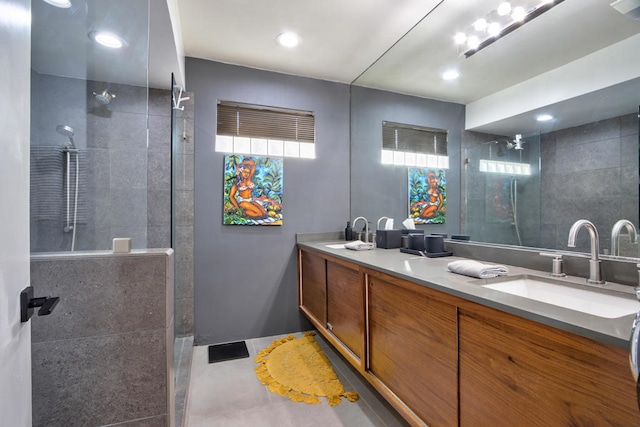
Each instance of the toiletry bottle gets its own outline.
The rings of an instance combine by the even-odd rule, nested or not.
[[[345,240],[348,241],[352,241],[353,239],[353,231],[349,221],[347,221],[347,225],[345,229]]]

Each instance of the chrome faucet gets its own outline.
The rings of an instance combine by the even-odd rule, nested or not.
[[[364,242],[367,243],[368,243],[368,239],[369,231],[368,222],[366,218],[362,216],[355,218],[352,223],[352,226],[355,230],[356,222],[361,219],[364,221],[365,225],[365,235]]]
[[[581,227],[586,228],[589,233],[591,242],[591,257],[589,263],[590,267],[588,283],[597,284],[601,284],[605,283],[601,278],[599,254],[599,238],[597,230],[593,223],[584,219],[580,219],[571,226],[568,239],[568,247],[575,247],[575,241],[577,233]]]
[[[619,239],[620,233],[625,226],[627,229],[631,244],[637,244],[637,231],[633,223],[625,219],[621,219],[615,223],[612,229],[611,236],[611,255],[618,256],[619,254]]]

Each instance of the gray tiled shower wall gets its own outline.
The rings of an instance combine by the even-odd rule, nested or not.
[[[175,284],[176,336],[181,337],[193,335],[193,271],[194,183],[194,94],[183,92],[182,96],[191,98],[181,103],[185,110],[167,108],[172,105],[171,92],[167,90],[149,89],[149,138],[147,180],[147,206],[148,226],[147,231],[148,247],[171,247],[171,159],[175,170],[174,195],[173,238],[174,242],[176,275]],[[171,115],[172,111],[176,115],[173,130],[175,143],[171,144]]]
[[[176,114],[174,125],[173,163],[175,169],[173,222],[176,277],[175,304],[176,324],[176,336],[180,337],[194,335],[194,252],[193,248],[194,234],[194,114],[194,94],[188,92],[181,95],[191,98],[181,103],[185,110],[174,110]]]
[[[31,145],[55,145],[61,147],[68,143],[68,138],[56,132],[56,125],[68,125],[74,129],[74,143],[80,149],[82,157],[86,192],[79,196],[86,209],[86,216],[77,226],[75,251],[111,249],[113,237],[132,237],[132,248],[171,248],[171,159],[172,153],[171,130],[171,91],[45,75],[32,72],[32,96]],[[188,93],[191,99],[183,103],[185,110],[174,110],[177,116],[174,132],[179,136],[173,150],[176,179],[174,191],[175,203],[175,229],[174,242],[176,269],[175,301],[176,305],[176,336],[193,335],[193,164],[194,124],[193,94]],[[31,218],[31,253],[70,251],[72,234],[63,232],[65,218],[62,212],[58,220]],[[106,88],[117,96],[109,105],[101,106],[94,99],[93,92],[100,92]],[[149,138],[147,147],[147,126]],[[64,192],[61,197],[66,202]]]
[[[584,218],[605,226],[599,227],[600,249],[610,248],[610,231],[617,220],[625,218],[638,225],[638,183],[639,159],[638,118],[636,113],[541,135],[541,143],[542,247],[552,247],[560,249],[567,249],[568,230],[577,219]],[[584,251],[589,251],[588,233],[578,234],[577,247]],[[637,247],[633,248],[634,253],[626,253],[622,250],[627,237],[620,239],[622,255],[638,257]]]
[[[58,125],[67,125],[74,129],[73,139],[81,154],[81,190],[85,186],[86,192],[79,194],[79,202],[86,211],[86,216],[81,218],[77,226],[75,250],[93,250],[110,249],[113,237],[131,237],[134,249],[147,247],[147,88],[44,75],[32,71],[32,97],[31,146],[52,145],[62,147],[68,143],[68,138],[55,132]],[[31,218],[31,252],[47,252],[70,251],[73,232],[63,232],[65,215],[62,211],[59,220]],[[99,105],[93,97],[92,92],[100,92],[107,88],[117,96],[109,105]],[[61,196],[66,204],[64,191]],[[38,196],[33,190],[32,197]]]
[[[94,253],[33,255],[31,259],[31,279],[36,296],[58,296],[61,300],[49,316],[32,316],[32,365],[33,425],[50,427],[75,425],[82,426],[124,425],[129,426],[173,426],[175,408],[174,381],[173,251],[153,249],[129,254]]]

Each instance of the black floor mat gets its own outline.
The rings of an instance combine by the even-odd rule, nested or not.
[[[241,341],[235,342],[214,345],[210,345],[208,349],[209,363],[212,363],[249,357],[248,350],[245,341]]]

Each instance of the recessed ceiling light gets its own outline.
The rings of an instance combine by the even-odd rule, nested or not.
[[[107,47],[116,49],[121,48],[126,45],[126,42],[121,38],[113,33],[101,31],[92,31],[89,33],[89,37],[94,40],[98,43],[102,45]]]
[[[538,115],[536,118],[537,121],[548,121],[553,119],[553,116],[552,116],[548,114],[540,114],[542,115]]]
[[[282,46],[285,47],[289,47],[289,48],[297,46],[299,43],[299,38],[296,33],[290,32],[283,32],[276,37],[277,42]]]
[[[452,70],[448,70],[447,71],[443,73],[442,78],[445,80],[453,80],[457,79],[460,75],[460,73],[456,70]]]
[[[68,8],[72,5],[70,0],[43,0],[47,3],[56,7],[63,8]]]

